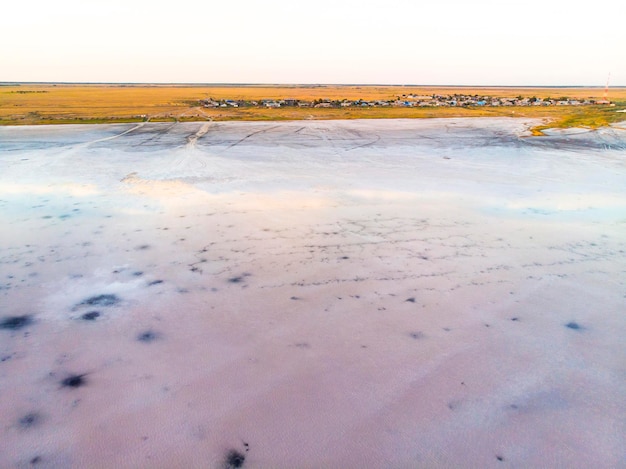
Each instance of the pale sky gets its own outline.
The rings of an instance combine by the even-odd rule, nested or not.
[[[603,86],[611,72],[611,85],[626,86],[626,29],[623,22],[626,11],[623,1],[585,2],[581,0],[473,0],[404,1],[400,0],[263,0],[180,0],[164,2],[153,0],[22,0],[5,2],[1,8],[0,81],[243,83],[324,83],[472,85],[582,85]]]

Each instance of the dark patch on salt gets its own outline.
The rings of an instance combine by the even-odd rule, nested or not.
[[[141,333],[137,336],[137,340],[141,342],[148,343],[152,342],[159,339],[161,335],[153,331],[149,330]]]
[[[143,274],[143,272],[141,271],[136,271],[135,273],[134,271],[132,275],[135,276],[142,276]]]
[[[251,276],[251,274],[245,272],[240,275],[228,279],[228,282],[233,283],[239,283],[243,282],[245,278]]]
[[[61,381],[61,384],[63,387],[76,388],[80,387],[86,384],[85,375],[86,374],[81,374],[83,375],[73,375],[66,378]]]
[[[293,296],[289,299],[294,300],[296,301],[301,299],[301,298],[294,296]]]
[[[347,260],[350,258],[347,256],[342,256],[341,259],[343,260]]]
[[[577,323],[573,321],[566,324],[565,327],[569,328],[573,330],[581,330],[584,328]]]
[[[233,449],[232,449],[227,452],[225,463],[225,467],[228,469],[237,468],[242,468],[245,461],[245,455],[238,451]]]
[[[518,321],[520,320],[519,317],[515,317],[511,318],[511,321]]]
[[[81,316],[82,321],[83,320],[88,321],[93,321],[100,317],[101,313],[97,311],[90,311],[85,313]]]
[[[18,330],[33,324],[32,316],[28,315],[21,316],[12,316],[4,318],[0,323],[0,329],[13,330]]]
[[[27,414],[20,418],[18,422],[20,427],[24,429],[28,429],[33,427],[37,425],[41,422],[41,416],[37,413],[33,412]]]
[[[142,245],[135,247],[135,250],[145,250],[150,249],[151,246],[146,244]]]
[[[496,459],[499,461],[504,461],[504,457],[500,455],[496,455]]]
[[[154,280],[149,282],[148,285],[148,286],[152,286],[160,284],[164,282],[165,281],[158,279],[160,280]]]
[[[417,300],[413,297],[411,297],[407,299],[406,298],[405,302],[408,302],[415,303],[416,301]]]
[[[422,332],[416,331],[418,332],[412,332],[409,334],[411,338],[416,339],[416,340],[424,338],[424,334]]]
[[[88,298],[77,305],[78,306],[105,306],[103,307],[113,306],[117,304],[121,301],[120,298],[113,294],[102,294]]]
[[[30,460],[30,464],[32,465],[36,465],[42,462],[42,458],[40,456],[36,456]]]

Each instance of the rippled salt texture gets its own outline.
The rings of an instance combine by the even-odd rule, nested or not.
[[[160,124],[0,128],[0,467],[224,468],[503,467],[626,467],[626,353],[626,131],[617,126],[596,131],[555,131],[546,137],[527,137],[532,121],[515,119],[388,120],[384,121]]]

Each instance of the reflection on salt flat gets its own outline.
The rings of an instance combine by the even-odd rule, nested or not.
[[[208,197],[209,194],[197,188],[190,183],[178,180],[152,180],[139,177],[135,172],[124,177],[121,181],[124,185],[125,191],[130,194],[158,199],[164,203],[169,201],[171,202],[180,203],[179,198],[183,200],[190,197],[199,197],[201,198]],[[198,203],[200,200],[192,200],[192,203]]]
[[[123,182],[129,186],[125,188],[125,193],[135,196],[148,197],[155,200],[163,208],[204,207],[209,210],[213,204],[228,204],[236,206],[238,210],[266,210],[304,208],[320,208],[328,206],[334,203],[328,196],[327,191],[315,191],[316,195],[291,190],[275,191],[268,193],[259,193],[252,197],[245,197],[250,193],[239,191],[216,193],[208,192],[191,183],[176,180],[172,181],[146,180],[134,176],[124,178]]]
[[[19,183],[2,181],[0,184],[0,195],[17,195],[21,194],[36,195],[50,194],[61,195],[65,194],[77,197],[84,197],[96,195],[100,193],[99,188],[94,184],[64,183],[48,183],[44,182],[38,183]]]
[[[595,210],[599,209],[606,210],[622,210],[626,217],[626,199],[622,196],[618,196],[606,194],[589,194],[571,193],[569,194],[551,194],[546,197],[524,198],[517,199],[508,203],[507,207],[511,209],[522,209],[531,208],[545,210],[569,211],[588,210]]]

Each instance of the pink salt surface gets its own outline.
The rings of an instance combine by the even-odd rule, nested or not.
[[[179,125],[89,127],[0,129],[0,203],[3,224],[0,253],[0,318],[31,314],[35,323],[20,330],[0,332],[0,467],[225,468],[229,450],[239,450],[249,468],[488,467],[626,467],[625,425],[626,159],[624,132],[605,130],[582,141],[550,136],[547,140],[523,139],[528,121],[451,119],[424,121]],[[116,294],[121,302],[111,306],[86,306],[85,299],[103,294]],[[86,385],[73,389],[62,387],[60,381],[73,374],[85,374]],[[81,313],[96,310],[102,314],[93,321],[80,320]],[[40,417],[30,427],[19,422],[28,413]],[[146,330],[156,334],[151,343],[136,340]],[[610,139],[613,149],[592,145]]]

